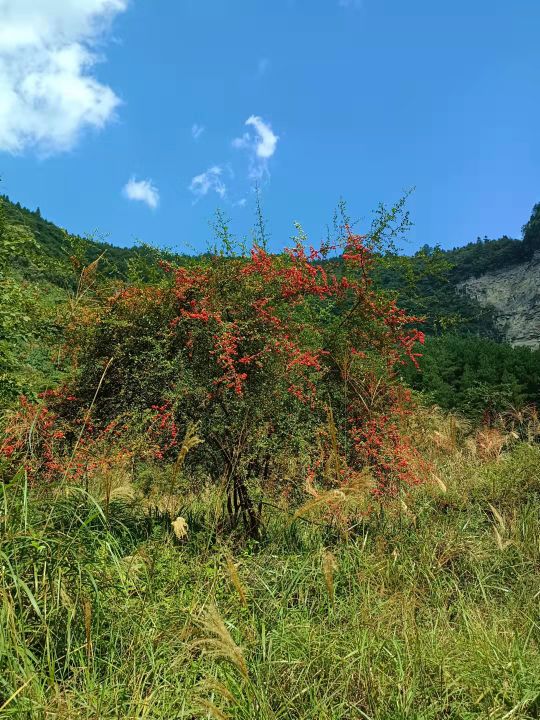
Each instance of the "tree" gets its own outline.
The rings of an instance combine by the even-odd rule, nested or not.
[[[110,428],[144,428],[144,455],[152,452],[153,461],[177,464],[184,438],[194,426],[205,444],[192,452],[190,477],[212,479],[226,487],[229,518],[234,522],[242,520],[250,536],[258,536],[260,523],[259,498],[272,489],[300,498],[307,484],[311,495],[330,494],[335,503],[355,495],[366,505],[371,497],[391,495],[422,478],[422,461],[401,431],[403,416],[409,412],[410,395],[399,379],[404,362],[417,363],[417,342],[423,343],[424,335],[413,326],[417,320],[398,307],[393,297],[376,289],[373,278],[375,259],[398,218],[401,206],[377,215],[369,234],[360,236],[347,229],[339,273],[327,271],[321,262],[327,249],[306,248],[302,233],[289,250],[275,256],[255,243],[248,255],[214,253],[203,257],[189,267],[160,262],[166,274],[158,281],[123,285],[73,319],[68,344],[78,371],[66,390],[50,397],[43,446],[52,454],[42,466],[50,481],[71,451],[65,445],[80,434],[81,421],[86,434],[84,448]],[[10,452],[20,444],[9,441]],[[84,414],[91,407],[91,418]]]
[[[540,202],[534,205],[530,220],[522,227],[523,237],[523,244],[526,257],[529,258],[538,250],[540,250]]]

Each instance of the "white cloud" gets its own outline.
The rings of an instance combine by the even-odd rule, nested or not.
[[[256,153],[258,157],[265,159],[270,158],[274,153],[277,145],[278,137],[273,132],[269,124],[265,123],[260,117],[252,115],[244,124],[253,126],[257,132],[258,138],[256,144]]]
[[[44,155],[68,150],[74,146],[82,130],[89,127],[100,129],[113,118],[120,101],[112,89],[98,81],[92,74],[95,65],[100,58],[95,51],[96,45],[108,29],[115,16],[126,9],[129,0],[0,0],[0,151],[16,153],[32,147]]]
[[[237,149],[246,149],[250,147],[252,143],[252,140],[250,134],[246,132],[240,137],[234,138],[232,141],[232,146]]]
[[[204,172],[192,178],[189,189],[195,196],[196,201],[205,196],[211,191],[216,192],[222,199],[226,194],[226,187],[222,179],[222,168],[219,166],[213,166]]]
[[[157,208],[159,201],[159,190],[153,185],[151,180],[147,179],[138,181],[134,176],[132,176],[122,190],[125,197],[131,200],[143,202],[153,209]]]
[[[192,136],[195,141],[198,140],[205,130],[205,127],[197,124],[198,123],[194,123],[192,126],[191,131]]]
[[[255,128],[255,133],[246,132],[240,137],[235,138],[232,142],[233,147],[237,149],[246,149],[250,155],[250,162],[249,177],[252,179],[259,179],[263,176],[268,174],[268,169],[267,162],[275,153],[279,137],[275,135],[269,123],[264,121],[261,117],[253,115],[246,120],[245,125]]]
[[[236,207],[241,207],[241,208],[245,207],[247,203],[247,199],[245,198],[241,198],[233,203],[233,206]]]

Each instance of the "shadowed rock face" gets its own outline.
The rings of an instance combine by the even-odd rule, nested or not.
[[[540,251],[537,251],[530,261],[483,275],[477,278],[470,278],[457,286],[458,291],[467,293],[485,307],[492,307],[496,314],[496,323],[510,344],[536,348],[540,346]]]

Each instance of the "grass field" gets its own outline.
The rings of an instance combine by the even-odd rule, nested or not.
[[[289,513],[267,508],[263,541],[250,544],[216,530],[214,493],[177,500],[189,527],[188,536],[177,540],[166,517],[146,513],[138,500],[115,499],[107,507],[78,488],[49,494],[27,489],[23,472],[1,489],[0,716],[19,720],[123,718],[350,719],[396,720],[457,718],[529,719],[540,717],[540,447],[518,444],[498,458],[484,462],[458,450],[439,457],[437,471],[439,483],[416,489],[405,503],[398,501],[371,515],[345,537],[321,518],[292,519]]]

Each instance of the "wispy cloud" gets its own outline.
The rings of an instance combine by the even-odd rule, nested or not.
[[[204,172],[193,177],[189,186],[189,189],[195,197],[195,202],[204,197],[211,191],[216,192],[222,199],[226,194],[226,186],[222,179],[223,170],[220,166],[214,165]]]
[[[279,138],[272,131],[270,124],[266,123],[258,116],[251,115],[246,122],[246,125],[254,127],[257,134],[256,153],[259,158],[266,159],[270,158],[275,152],[277,144]]]
[[[245,207],[247,203],[247,199],[245,198],[241,198],[233,203],[233,206],[236,207],[241,207],[241,208]]]
[[[196,123],[195,122],[192,126],[191,131],[192,136],[195,141],[197,141],[204,132],[205,131],[205,127]]]
[[[254,132],[246,132],[240,137],[235,138],[232,142],[233,147],[237,149],[245,149],[249,152],[250,160],[249,177],[252,179],[259,179],[268,173],[268,160],[274,155],[279,138],[272,130],[270,123],[266,122],[259,116],[252,115],[246,120],[245,125],[253,128]]]
[[[55,0],[0,0],[0,151],[17,153],[31,147],[44,155],[68,150],[74,146],[84,128],[102,128],[113,118],[120,101],[112,89],[98,81],[93,74],[93,68],[100,58],[95,51],[96,45],[101,42],[115,16],[126,9],[129,0],[91,0],[63,2]]]
[[[147,179],[143,180],[136,180],[135,176],[132,176],[123,188],[123,195],[130,200],[144,202],[149,208],[156,209],[159,203],[159,190],[153,185],[151,180]]]
[[[361,8],[363,4],[363,0],[338,0],[338,4],[340,7],[347,8]]]

